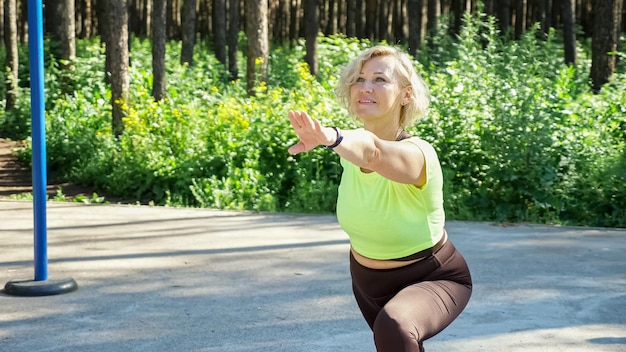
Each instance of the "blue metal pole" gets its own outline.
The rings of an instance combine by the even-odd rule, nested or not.
[[[45,108],[44,85],[43,36],[42,0],[28,0],[28,21],[30,73],[31,93],[32,152],[34,219],[34,227],[35,281],[44,281],[48,279],[47,237],[46,203],[47,199],[46,143],[45,136]]]
[[[48,280],[47,235],[46,206],[47,196],[45,118],[43,44],[43,37],[42,0],[28,0],[29,48],[31,95],[32,154],[32,170],[33,187],[35,274],[34,280],[19,280],[9,281],[5,286],[4,292],[11,295],[28,296],[44,296],[72,292],[79,287],[73,279],[53,280]]]

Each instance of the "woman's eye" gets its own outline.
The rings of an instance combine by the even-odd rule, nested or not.
[[[363,82],[364,82],[364,79],[362,77],[358,77],[355,82],[360,82],[358,83]]]
[[[378,82],[386,82],[386,81],[385,79],[381,77],[377,77],[375,81]]]

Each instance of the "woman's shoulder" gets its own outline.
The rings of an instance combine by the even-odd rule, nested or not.
[[[402,142],[406,142],[414,144],[420,148],[425,154],[431,154],[436,155],[437,153],[434,147],[431,143],[424,139],[418,136],[411,136],[411,137],[403,140]]]
[[[406,138],[404,138],[399,141],[417,143],[422,144],[426,144],[430,145],[430,143],[419,136],[415,135],[410,135]]]
[[[414,134],[408,134],[408,137],[402,139],[402,141],[410,141],[422,143],[431,144],[427,139],[424,139],[418,135]]]

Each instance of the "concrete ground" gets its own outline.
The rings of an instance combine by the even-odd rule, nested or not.
[[[0,293],[0,351],[270,351],[275,352],[374,351],[371,333],[361,317],[351,292],[347,253],[349,245],[334,216],[273,214],[140,206],[84,205],[73,203],[48,203],[46,212],[49,281],[74,279],[80,288],[73,292],[41,297],[23,297]],[[524,225],[503,227],[487,223],[450,222],[446,225],[451,239],[465,256],[473,273],[475,291],[467,309],[448,329],[424,344],[428,352],[485,351],[626,351],[626,229],[537,226]],[[34,278],[34,239],[32,202],[0,201],[0,284]]]

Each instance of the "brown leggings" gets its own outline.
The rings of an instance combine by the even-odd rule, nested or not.
[[[423,341],[436,335],[451,323],[462,311],[469,301],[472,290],[471,276],[465,260],[449,239],[436,253],[418,262],[396,269],[377,270],[361,266],[350,253],[350,267],[354,295],[363,315],[373,332],[377,352],[424,351]]]

